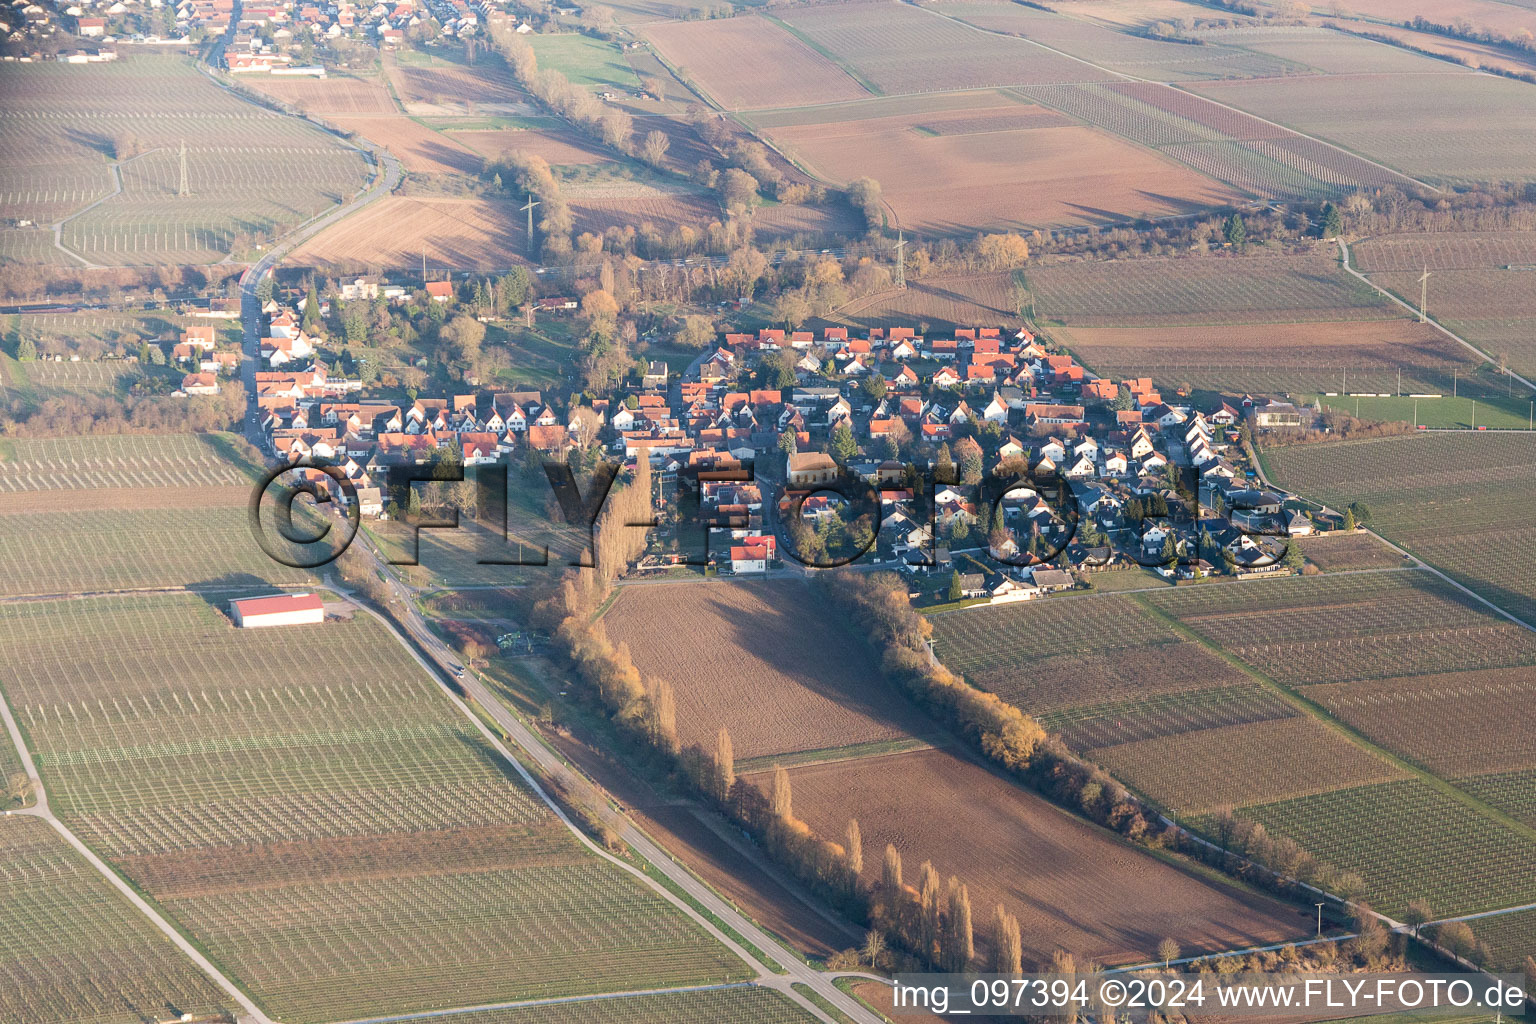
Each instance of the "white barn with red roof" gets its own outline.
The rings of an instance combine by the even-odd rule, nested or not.
[[[230,602],[231,617],[237,627],[246,628],[322,623],[325,616],[322,600],[317,593],[280,594],[234,600]]]

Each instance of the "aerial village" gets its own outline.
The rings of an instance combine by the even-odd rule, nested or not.
[[[789,571],[823,563],[784,548],[785,524],[793,518],[822,538],[851,531],[859,487],[880,510],[856,545],[857,562],[899,569],[947,600],[1015,601],[1091,584],[1096,571],[1139,566],[1175,580],[1292,573],[1302,565],[1285,540],[1338,526],[1331,517],[1264,485],[1250,455],[1252,434],[1306,426],[1310,410],[1261,396],[1163,396],[1149,379],[1102,379],[1021,327],[983,327],[923,338],[912,328],[724,333],[681,373],[650,361],[611,395],[556,395],[537,390],[481,390],[403,401],[371,398],[361,382],[332,377],[314,356],[327,342],[302,330],[300,312],[269,299],[254,400],[273,455],[337,466],[353,484],[362,517],[400,515],[386,494],[389,467],[425,463],[446,451],[463,467],[537,460],[607,459],[631,469],[645,457],[664,492],[687,492],[705,526],[713,525],[708,571],[741,576]],[[212,394],[239,354],[217,351],[214,329],[191,327],[173,353],[188,370],[181,391]],[[683,560],[657,534],[635,571],[666,570]],[[405,291],[360,279],[342,286],[342,295],[404,301]],[[451,284],[427,284],[433,302],[455,302]],[[762,387],[767,367],[774,372],[781,387]]]

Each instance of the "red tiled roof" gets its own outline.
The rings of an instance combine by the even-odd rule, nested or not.
[[[231,603],[243,617],[298,611],[310,611],[323,609],[322,600],[318,594],[285,594],[236,600]]]

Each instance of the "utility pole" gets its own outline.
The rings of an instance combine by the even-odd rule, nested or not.
[[[188,171],[187,152],[184,139],[180,141],[179,154],[179,183],[177,196],[190,196],[190,191],[188,177]]]
[[[1402,371],[1400,366],[1398,372],[1398,377],[1397,396],[1402,397]]]
[[[1459,369],[1453,369],[1453,398],[1457,397],[1457,389],[1458,385]]]
[[[422,276],[424,287],[427,282],[427,254],[425,249],[422,250]]]
[[[1322,938],[1322,909],[1324,906],[1324,902],[1319,902],[1315,904],[1317,911],[1317,937]]]
[[[1426,264],[1419,280],[1421,285],[1421,297],[1419,307],[1419,323],[1427,323],[1427,280],[1430,275]]]
[[[897,268],[896,285],[899,290],[906,290],[906,284],[904,270],[904,248],[906,244],[903,231],[899,230],[896,246],[897,262]]]
[[[1413,421],[1413,425],[1416,431],[1418,425],[1417,422],[1417,408],[1418,400],[1414,398],[1414,404]]]
[[[1471,426],[1474,431],[1476,428],[1476,400],[1474,399],[1471,406]]]
[[[531,255],[534,250],[534,235],[533,212],[534,208],[540,204],[535,200],[530,192],[526,203],[521,209],[527,212],[528,251]]]

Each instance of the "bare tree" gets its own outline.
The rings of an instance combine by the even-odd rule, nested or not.
[[[1157,957],[1162,963],[1166,970],[1171,962],[1179,957],[1181,950],[1179,945],[1172,937],[1164,937],[1157,946]]]
[[[860,826],[856,818],[850,818],[847,826],[845,839],[846,861],[850,876],[850,888],[857,888],[859,879],[863,868],[862,842]]]
[[[993,918],[991,946],[991,972],[1008,975],[1022,974],[1022,944],[1017,918],[1007,912],[1002,904],[997,904]]]
[[[899,893],[903,887],[902,857],[893,844],[887,844],[884,854],[882,873],[882,887],[889,893]]]
[[[734,757],[732,740],[726,727],[722,726],[717,734],[714,755],[714,774],[716,797],[723,803],[729,800],[735,781]]]
[[[770,810],[774,818],[785,823],[793,820],[792,793],[789,773],[781,766],[775,765],[772,779],[770,799]]]

